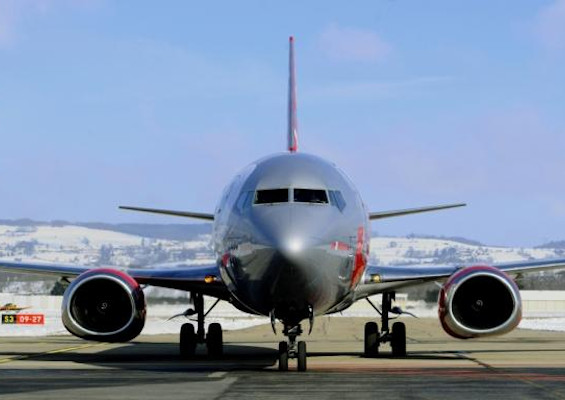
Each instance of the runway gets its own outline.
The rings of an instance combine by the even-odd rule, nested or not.
[[[269,325],[264,325],[237,331],[225,332],[225,357],[213,360],[204,357],[203,348],[194,360],[180,360],[177,355],[177,335],[140,336],[134,343],[114,344],[88,342],[69,336],[22,338],[0,337],[0,398],[19,399],[118,399],[123,398],[154,399],[160,396],[169,399],[241,399],[290,398],[331,399],[388,398],[427,399],[440,398],[523,399],[565,399],[565,333],[518,330],[501,337],[467,341],[452,339],[444,333],[436,319],[405,319],[408,335],[408,356],[403,359],[391,359],[389,346],[383,346],[380,358],[368,359],[362,356],[362,335],[365,318],[324,317],[317,319],[313,335],[304,337],[308,344],[308,373],[292,372],[282,373],[277,370],[276,345],[283,335],[274,336]]]

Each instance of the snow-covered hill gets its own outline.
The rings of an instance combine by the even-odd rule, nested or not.
[[[496,263],[558,257],[562,256],[562,250],[556,249],[540,248],[499,247],[468,244],[446,239],[416,238],[412,237],[408,238],[374,237],[371,241],[371,262],[379,265],[436,264],[451,264]]]
[[[29,223],[23,226],[11,225],[0,225],[0,259],[15,261],[44,262],[90,266],[142,267],[146,265],[179,262],[191,264],[213,263],[209,234],[197,235],[194,240],[186,241],[149,238],[102,229],[97,229],[74,225],[51,225],[45,224],[31,225]],[[39,293],[48,294],[54,286],[55,279],[45,279],[35,276],[14,275],[0,272],[0,291],[16,293]]]
[[[106,230],[88,228],[74,225],[56,226],[27,226],[23,227],[0,225],[0,258],[9,260],[38,261],[78,264],[91,266],[100,265],[141,266],[151,263],[175,261],[181,260],[196,263],[209,262],[211,254],[209,246],[209,235],[201,235],[197,240],[185,241],[146,238],[134,235]]]
[[[180,262],[191,264],[209,263],[214,261],[209,234],[196,235],[193,240],[186,241],[151,238],[104,229],[100,229],[70,224],[58,224],[52,225],[44,223],[32,224],[28,223],[22,225],[12,224],[0,225],[0,259],[23,261],[39,261],[90,266],[135,266],[142,267],[147,265]],[[541,248],[521,248],[488,246],[447,239],[427,238],[373,237],[371,241],[371,263],[383,265],[434,264],[460,264],[493,263],[544,258],[563,257],[563,249]],[[54,282],[42,283],[35,277],[28,278],[0,273],[0,290],[23,293],[27,292],[48,293]]]

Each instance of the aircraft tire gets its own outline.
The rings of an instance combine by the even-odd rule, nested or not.
[[[194,327],[191,323],[186,323],[181,326],[180,335],[179,346],[180,354],[182,358],[189,358],[194,356],[196,348],[197,340]]]
[[[302,372],[307,370],[307,362],[306,343],[303,341],[299,341],[297,345],[297,370]]]
[[[364,337],[364,356],[370,358],[378,356],[379,352],[379,330],[377,322],[368,322],[365,324]]]
[[[223,334],[221,325],[218,323],[211,323],[208,328],[208,332],[206,338],[206,343],[209,356],[216,357],[220,357],[223,353]]]
[[[395,322],[392,327],[392,336],[391,340],[392,354],[395,357],[405,357],[407,353],[406,352],[406,328],[404,323],[400,322]]]
[[[288,346],[287,342],[283,341],[282,341],[280,342],[279,343],[279,366],[278,366],[280,371],[288,371]]]

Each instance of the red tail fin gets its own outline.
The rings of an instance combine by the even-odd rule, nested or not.
[[[289,39],[289,81],[288,104],[288,150],[295,153],[298,149],[298,132],[297,113],[296,90],[295,70],[294,61],[294,39],[291,35]]]

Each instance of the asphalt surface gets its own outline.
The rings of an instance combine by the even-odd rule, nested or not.
[[[364,319],[335,317],[317,319],[313,335],[304,337],[308,344],[308,372],[295,372],[296,362],[290,361],[290,372],[278,372],[276,346],[282,335],[274,336],[269,325],[225,333],[225,356],[218,359],[208,359],[201,348],[194,360],[180,360],[177,354],[177,337],[173,335],[140,336],[134,343],[114,344],[88,342],[69,336],[26,338],[0,337],[0,398],[15,399],[155,399],[161,397],[168,399],[274,399],[279,398],[340,399],[379,398],[433,399],[437,398],[524,399],[565,399],[565,333],[518,330],[502,337],[462,341],[450,338],[441,329],[437,320],[425,319],[406,319],[408,336],[408,357],[401,359],[391,358],[389,346],[384,345],[379,358],[369,359],[362,356],[362,336]]]

